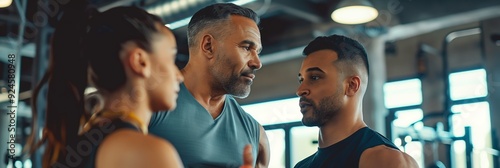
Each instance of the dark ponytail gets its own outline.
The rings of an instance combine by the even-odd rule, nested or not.
[[[74,144],[78,140],[79,124],[81,118],[85,120],[90,117],[84,110],[84,91],[87,86],[87,74],[88,62],[83,55],[81,49],[83,38],[86,33],[88,19],[94,10],[88,9],[88,4],[86,0],[73,0],[65,6],[63,15],[57,25],[53,35],[52,40],[49,69],[35,88],[32,98],[33,114],[33,127],[32,136],[29,138],[28,145],[32,154],[41,144],[46,143],[43,159],[43,167],[49,167],[56,162],[60,162],[65,154],[67,146]],[[45,123],[41,140],[34,136],[39,128],[37,121],[37,106],[36,104],[40,90],[45,83],[48,83],[47,101]]]

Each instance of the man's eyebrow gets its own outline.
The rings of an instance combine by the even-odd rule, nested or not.
[[[250,40],[243,40],[238,44],[248,44],[254,46],[256,45],[255,42],[254,42]]]
[[[312,67],[307,69],[306,68],[306,72],[317,71],[324,73],[325,72],[318,67]]]
[[[323,73],[325,72],[318,67],[312,67],[307,69],[306,68],[306,72],[318,71],[322,73]],[[300,73],[299,72],[298,77],[301,77],[303,75]]]
[[[243,44],[249,44],[251,46],[257,46],[255,42],[250,40],[244,40],[239,43],[240,45]],[[257,51],[255,51],[259,54],[262,50],[262,46],[261,48],[257,48]]]

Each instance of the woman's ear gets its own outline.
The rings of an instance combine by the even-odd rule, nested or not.
[[[347,79],[348,85],[346,91],[346,95],[351,96],[353,96],[360,90],[361,82],[360,76],[352,76]]]
[[[151,70],[152,66],[150,61],[149,54],[144,50],[140,48],[136,47],[129,52],[126,58],[128,64],[130,68],[133,73],[141,76],[148,77],[151,75]]]

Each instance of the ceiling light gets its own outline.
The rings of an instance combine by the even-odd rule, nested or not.
[[[12,4],[12,0],[0,0],[0,8],[4,8],[10,6]]]
[[[378,16],[378,12],[369,1],[365,0],[344,0],[339,3],[339,4],[337,8],[332,12],[331,17],[334,21],[343,24],[359,24],[368,22],[373,20]]]

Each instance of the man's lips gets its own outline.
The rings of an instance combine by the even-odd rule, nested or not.
[[[253,80],[255,77],[255,75],[253,74],[244,74],[241,76],[247,77]]]
[[[311,103],[310,103],[306,101],[301,101],[300,100],[299,105],[301,109],[307,107],[307,106],[311,106]]]

